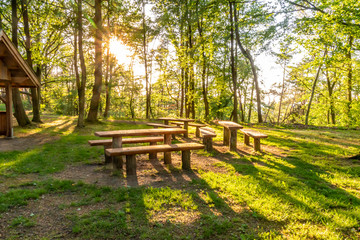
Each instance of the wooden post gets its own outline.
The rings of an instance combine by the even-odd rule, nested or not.
[[[113,165],[114,169],[120,170],[121,168],[122,170],[123,162],[123,156],[114,156],[113,158],[112,156]],[[122,146],[122,137],[113,137],[112,146],[112,148],[121,148]]]
[[[164,163],[167,164],[171,164],[171,152],[164,152]],[[164,134],[164,144],[171,144],[171,134]]]
[[[207,152],[211,152],[213,150],[212,141],[212,137],[205,137],[204,135],[203,139],[203,143],[205,147],[205,149]]]
[[[250,145],[250,143],[249,136],[245,134],[244,135],[244,144],[246,145]]]
[[[237,149],[237,129],[231,129],[230,132],[230,151],[236,151]]]
[[[189,170],[191,169],[190,158],[190,150],[184,150],[186,151],[182,151],[182,169],[185,170]]]
[[[184,129],[187,131],[184,133],[184,137],[187,138],[188,138],[188,123],[186,120],[184,123]]]
[[[107,155],[106,154],[106,149],[110,148],[110,146],[104,145],[104,152],[105,160],[105,164],[108,164],[112,162],[112,157]]]
[[[136,155],[126,155],[126,172],[127,176],[132,175],[136,175]]]
[[[254,138],[254,150],[256,151],[260,151],[260,138]]]
[[[13,138],[13,130],[12,117],[13,113],[12,108],[12,88],[11,83],[8,83],[6,86],[6,122],[7,126],[6,137],[9,138]]]
[[[228,146],[229,146],[229,129],[225,127],[223,127],[224,132],[223,133],[223,145]]]
[[[169,120],[164,120],[164,124],[167,125],[169,125]]]
[[[196,127],[196,137],[199,137],[200,139],[200,127]]]
[[[149,153],[149,159],[153,159],[156,160],[157,158],[157,153],[156,152],[154,153]],[[155,142],[150,142],[150,145],[157,145],[157,143]]]

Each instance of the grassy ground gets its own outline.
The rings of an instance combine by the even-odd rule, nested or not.
[[[43,124],[26,129],[15,129],[15,136],[28,137],[31,145],[31,139],[40,136],[47,136],[52,141],[26,150],[0,152],[0,239],[55,239],[59,238],[72,239],[360,239],[360,160],[350,160],[346,158],[360,153],[360,132],[353,130],[305,130],[274,128],[261,128],[270,137],[262,140],[264,152],[259,154],[248,150],[242,143],[242,136],[238,136],[238,152],[224,152],[219,150],[222,139],[222,129],[215,126],[217,133],[215,151],[211,154],[201,151],[192,156],[192,161],[198,161],[204,157],[214,159],[211,167],[217,171],[211,171],[198,165],[191,171],[183,171],[177,167],[168,167],[166,173],[159,171],[149,173],[149,180],[162,174],[168,174],[177,181],[143,185],[132,187],[118,187],[90,184],[70,179],[56,177],[70,166],[87,166],[103,161],[103,150],[99,148],[92,148],[87,145],[87,140],[94,139],[93,132],[97,130],[144,128],[146,125],[112,122],[90,125],[81,130],[75,129],[75,118],[51,116]],[[116,180],[126,179],[122,173],[111,176]],[[188,181],[178,176],[187,177]]]

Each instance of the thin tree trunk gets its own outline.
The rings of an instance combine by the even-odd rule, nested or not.
[[[95,122],[98,121],[98,113],[100,101],[102,82],[102,27],[102,23],[101,4],[102,0],[95,0],[95,23],[96,27],[95,36],[95,73],[94,71],[95,80],[93,88],[93,93],[90,105],[89,115],[88,113],[87,121],[91,122]]]
[[[318,80],[323,63],[322,61],[319,66],[313,83],[311,95],[309,100],[308,107],[305,118],[305,125],[308,125],[308,120],[311,107],[312,101],[314,96],[316,85],[316,84]],[[325,49],[324,56],[324,58],[327,54],[327,49]]]
[[[278,125],[280,121],[281,111],[282,103],[284,92],[285,87],[285,83],[286,67],[286,59],[284,63],[283,79],[282,84],[282,88],[280,97],[279,108],[277,122]]]
[[[145,71],[146,89],[146,119],[149,119],[150,117],[151,98],[149,89],[150,87],[148,73],[147,53],[147,43],[146,32],[147,34],[145,19],[145,0],[142,0],[142,11],[143,9],[142,16],[143,35],[143,49],[144,63]]]
[[[347,111],[348,119],[351,120],[352,118],[351,113],[352,95],[352,75],[352,56],[351,51],[353,43],[353,36],[350,36],[349,39],[349,50],[347,54],[348,62],[348,73],[347,92]]]
[[[82,11],[82,0],[78,0],[78,7],[77,22],[79,30],[78,36],[79,54],[80,63],[81,71],[81,81],[78,87],[79,108],[79,114],[77,127],[83,127],[85,126],[84,122],[85,114],[85,96],[86,76],[86,68],[84,56],[83,51],[83,38]]]
[[[22,127],[27,125],[31,123],[25,112],[22,102],[19,89],[17,88],[13,88],[12,91],[13,99],[14,115],[20,127],[21,126]],[[11,0],[12,14],[12,41],[16,48],[18,47],[18,33],[17,35],[18,26],[17,7],[17,1],[15,0]]]
[[[243,55],[249,60],[251,66],[252,74],[253,72],[254,81],[256,92],[257,108],[258,118],[258,122],[261,123],[263,122],[262,118],[261,107],[261,102],[260,89],[258,81],[258,76],[256,68],[253,57],[251,56],[250,51],[244,48],[240,40],[239,32],[238,31],[238,23],[236,7],[234,8],[235,24],[235,29],[237,44],[238,44]]]
[[[235,4],[232,2],[229,3],[230,9],[230,35],[231,39],[230,44],[230,52],[231,66],[231,70],[233,86],[233,101],[234,107],[232,115],[233,115],[233,120],[234,122],[238,122],[238,113],[237,115],[238,108],[237,89],[237,73],[235,60],[234,53],[234,24],[233,11],[233,7],[235,7]]]
[[[31,51],[31,38],[29,29],[28,8],[28,2],[25,0],[21,0],[22,11],[23,15],[23,19],[25,38],[26,36],[25,43],[26,53],[27,57],[27,61],[30,67],[33,68],[32,56]],[[31,88],[31,92],[33,111],[33,117],[32,121],[35,122],[41,123],[40,114],[40,104],[38,94],[39,91],[38,88]]]
[[[251,121],[251,115],[253,104],[253,100],[254,84],[254,80],[251,88],[251,94],[249,107],[248,120],[249,124]]]
[[[336,122],[335,109],[333,95],[333,90],[335,85],[335,81],[332,85],[331,83],[329,74],[327,70],[326,71],[326,76],[328,91],[330,105],[329,112],[331,117],[331,121],[335,126]]]

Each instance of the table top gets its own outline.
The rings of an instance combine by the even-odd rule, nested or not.
[[[234,122],[230,121],[218,121],[218,124],[224,127],[231,129],[241,129],[244,127]]]
[[[179,134],[186,133],[186,129],[176,128],[167,128],[165,129],[133,129],[125,130],[105,131],[101,131],[95,132],[95,136],[102,137],[114,137],[133,136],[145,136],[150,135],[169,134]]]
[[[194,119],[190,119],[178,118],[164,117],[160,117],[162,118],[158,118],[158,120],[163,120],[174,121],[189,122],[193,122],[196,120]]]

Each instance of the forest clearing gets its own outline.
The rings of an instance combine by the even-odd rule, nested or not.
[[[138,167],[136,176],[128,179],[123,171],[113,173],[110,165],[104,165],[103,148],[88,146],[87,141],[95,138],[93,132],[99,130],[135,129],[150,128],[142,122],[122,121],[105,121],[100,124],[92,124],[83,129],[76,128],[76,117],[43,115],[44,123],[30,128],[15,128],[17,138],[12,140],[0,139],[0,213],[1,239],[216,239],[358,239],[360,235],[359,221],[360,201],[360,159],[349,159],[360,152],[360,136],[357,130],[309,129],[282,128],[261,126],[261,130],[270,136],[262,141],[262,153],[257,152],[242,143],[243,136],[238,136],[238,149],[235,153],[222,145],[221,126],[212,125],[218,134],[214,141],[214,149],[210,154],[201,149],[192,154],[192,171],[181,170],[181,156],[173,153],[173,165],[164,165],[160,155],[158,160],[149,160],[145,154],[137,159]],[[2,142],[21,141],[22,149],[4,149]],[[190,130],[190,137],[195,141],[200,140],[193,137],[195,132]]]
[[[0,0],[0,239],[273,239],[360,239],[360,36],[360,0],[253,0],[247,1],[215,0]]]

